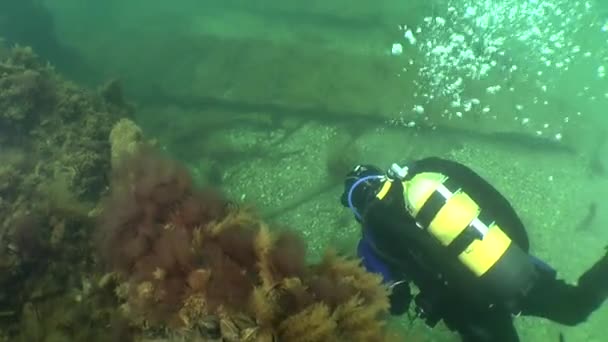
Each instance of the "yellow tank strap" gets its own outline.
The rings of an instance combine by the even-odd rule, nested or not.
[[[383,199],[387,194],[389,191],[392,185],[392,181],[388,180],[386,181],[385,181],[382,187],[376,196],[379,200],[383,200]]]

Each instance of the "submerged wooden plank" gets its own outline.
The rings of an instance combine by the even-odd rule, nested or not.
[[[367,113],[376,113],[382,118],[394,117],[403,104],[404,81],[395,73],[399,62],[381,52],[371,52],[367,54],[351,54],[336,50],[316,49],[314,44],[277,42],[273,40],[225,38],[207,35],[173,37],[166,40],[162,49],[149,48],[153,51],[159,51],[154,63],[149,61],[138,64],[137,75],[130,71],[131,84],[136,85],[137,95],[142,98],[169,97],[180,98],[208,98],[254,104],[270,104],[301,108],[320,108],[330,112]]]
[[[126,71],[128,80],[139,101],[147,105],[174,105],[201,109],[208,114],[211,107],[221,109],[222,115],[250,113],[270,113],[274,117],[297,117],[301,119],[320,120],[338,125],[348,126],[358,131],[383,125],[388,121],[400,121],[404,125],[414,123],[422,129],[435,129],[497,140],[509,144],[532,146],[546,146],[570,149],[576,146],[568,139],[561,141],[552,134],[537,135],[535,131],[515,120],[517,115],[513,109],[516,94],[492,102],[492,113],[470,112],[461,117],[443,114],[444,103],[439,99],[426,107],[423,115],[411,111],[416,102],[413,95],[417,90],[413,86],[416,74],[398,73],[404,61],[381,52],[355,53],[326,48],[322,49],[310,42],[297,43],[261,37],[256,39],[218,36],[209,34],[187,35],[168,34],[153,41],[142,41],[135,50],[127,46],[122,51],[127,57],[133,53],[133,61],[143,61]],[[142,51],[158,51],[156,56],[142,60],[138,55]],[[557,110],[564,105],[557,98],[554,102]],[[571,123],[564,126],[572,131],[575,125]]]

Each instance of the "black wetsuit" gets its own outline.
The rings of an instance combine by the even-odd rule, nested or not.
[[[393,281],[402,279],[415,284],[421,291],[414,299],[410,294],[409,284],[398,289],[390,298],[394,314],[400,314],[407,310],[412,300],[423,310],[428,324],[433,325],[439,320],[443,320],[449,328],[459,333],[466,342],[479,341],[509,342],[520,341],[512,320],[514,312],[499,303],[490,307],[476,296],[466,277],[460,276],[468,271],[453,255],[448,255],[429,234],[417,227],[415,221],[405,210],[401,184],[396,182],[400,187],[390,191],[382,201],[373,201],[362,211],[364,232],[359,251],[365,265],[372,265],[375,258],[385,264],[390,274],[389,278]],[[556,272],[543,262],[531,256],[538,270],[538,276],[533,286],[519,302],[518,310],[521,314],[542,317],[567,325],[573,325],[585,321],[590,314],[601,305],[608,293],[608,257],[603,258],[581,276],[576,287],[556,278]],[[525,252],[529,251],[529,241],[523,224],[509,202],[492,186],[470,169],[458,163],[437,158],[427,158],[409,165],[409,177],[421,172],[438,172],[446,175],[483,208],[491,211],[496,222]],[[373,246],[366,252],[361,249],[369,240]],[[377,271],[388,281],[386,272]],[[378,264],[367,268],[378,268]]]

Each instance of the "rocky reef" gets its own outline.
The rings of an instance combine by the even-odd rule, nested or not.
[[[223,195],[220,189],[196,185],[186,167],[162,153],[144,139],[144,134],[130,118],[134,109],[123,99],[119,83],[111,82],[98,90],[87,90],[65,80],[50,66],[41,62],[29,48],[16,47],[0,50],[0,330],[0,341],[380,341],[388,338],[383,321],[388,310],[388,294],[379,277],[365,272],[357,260],[344,258],[329,251],[319,263],[311,264],[306,259],[307,246],[295,230],[277,229],[259,218],[254,210],[243,208]]]
[[[121,98],[109,91],[120,87],[114,81],[99,90],[87,90],[66,80],[49,65],[41,61],[30,48],[17,46],[10,48],[0,45],[0,299],[2,332],[10,340],[39,341],[65,338],[61,330],[76,329],[78,317],[87,316],[92,302],[82,302],[81,292],[89,287],[83,280],[94,266],[89,247],[95,208],[100,195],[107,187],[111,161],[109,133],[118,118],[130,116],[133,108],[116,100]],[[59,310],[64,312],[43,321],[39,319]]]

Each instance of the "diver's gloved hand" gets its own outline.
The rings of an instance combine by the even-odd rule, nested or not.
[[[601,258],[578,279],[578,287],[582,289],[587,295],[592,295],[596,297],[596,302],[600,303],[608,298],[608,248],[607,246],[606,254]]]
[[[411,293],[411,290],[408,282],[404,280],[393,282],[389,287],[390,289],[389,299],[390,305],[390,314],[396,316],[401,315],[407,312],[413,297]]]
[[[347,174],[344,185],[344,191],[341,197],[341,202],[344,206],[353,210],[358,220],[362,219],[357,215],[364,213],[367,207],[373,200],[382,183],[380,177],[385,173],[377,167],[370,165],[357,165],[352,171]]]

